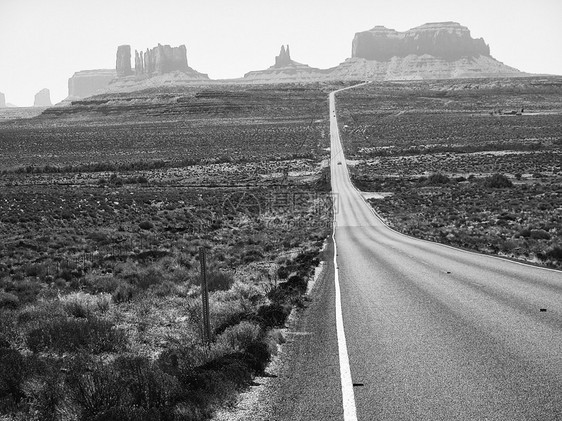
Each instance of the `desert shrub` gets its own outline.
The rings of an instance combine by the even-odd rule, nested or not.
[[[263,335],[262,330],[259,325],[247,321],[243,321],[236,325],[226,328],[222,334],[217,339],[217,341],[226,345],[231,349],[235,351],[244,351],[252,344],[260,340]]]
[[[229,290],[234,283],[234,277],[230,273],[222,271],[214,270],[207,272],[207,285],[209,291],[225,291]],[[196,278],[194,278],[194,285],[200,285],[201,281],[200,275]]]
[[[190,277],[190,273],[188,269],[190,268],[186,267],[178,267],[180,268],[175,268],[172,272],[170,276],[170,281],[176,283],[180,283],[188,281]]]
[[[123,387],[127,389],[129,393],[129,400],[128,405],[147,409],[164,407],[172,405],[176,399],[179,391],[179,383],[175,377],[162,371],[158,365],[151,362],[145,358],[137,356],[121,356],[113,364],[114,371],[118,372],[118,377]]]
[[[527,238],[530,237],[531,233],[531,230],[529,229],[521,229],[523,230],[519,231],[519,236]]]
[[[87,234],[86,237],[102,245],[106,245],[111,243],[111,239],[108,234],[107,234],[103,232],[94,231]]]
[[[289,299],[289,295],[287,291],[279,286],[271,288],[266,295],[269,300],[273,303],[280,304],[284,303]]]
[[[156,296],[160,297],[164,297],[174,295],[176,294],[178,290],[178,286],[172,282],[170,281],[165,281],[160,284],[154,285],[151,286],[151,290]]]
[[[79,360],[75,362],[66,379],[69,391],[71,392],[71,399],[77,404],[80,411],[80,419],[88,420],[99,419],[104,419],[103,414],[109,413],[113,410],[122,406],[126,401],[126,390],[124,390],[116,372],[111,367],[98,363],[94,364],[88,361],[81,361]]]
[[[90,316],[91,310],[86,304],[76,300],[64,302],[63,306],[66,312],[70,315],[74,317],[81,318],[86,318]]]
[[[509,178],[502,174],[497,174],[497,173],[483,179],[483,186],[491,188],[508,188],[513,187],[513,184]]]
[[[154,224],[149,221],[141,221],[143,222],[139,223],[139,227],[144,230],[149,230],[153,228],[154,228]]]
[[[87,319],[50,320],[39,328],[31,330],[27,335],[26,342],[30,350],[34,352],[49,351],[54,351],[60,353],[68,352],[87,351],[96,354],[104,352],[111,352],[123,349],[126,342],[126,337],[123,331],[115,328],[111,322],[91,317]]]
[[[150,267],[142,271],[141,272],[136,285],[142,289],[146,289],[154,285],[161,283],[164,277],[161,271],[157,268],[151,265]]]
[[[247,359],[245,353],[234,353],[219,357],[209,362],[198,368],[196,377],[203,378],[208,381],[203,383],[203,387],[209,392],[213,393],[217,385],[212,382],[219,382],[228,387],[229,383],[234,386],[230,393],[231,395],[237,389],[249,384],[252,378],[252,373],[250,368],[246,362]],[[213,371],[217,376],[212,375]]]
[[[238,299],[244,303],[248,303],[253,306],[257,305],[257,304],[265,299],[263,289],[256,285],[249,283],[239,281],[234,283],[230,290],[234,295]]]
[[[289,277],[290,272],[286,266],[280,266],[277,270],[277,275],[279,279],[287,279],[288,275]]]
[[[46,268],[44,265],[38,264],[27,264],[25,265],[24,266],[24,271],[26,276],[36,277],[40,277],[45,276],[46,272]]]
[[[246,356],[247,354],[246,362],[251,369],[254,373],[259,374],[263,373],[268,364],[271,359],[271,350],[269,344],[263,341],[255,341],[246,346]]]
[[[10,285],[5,288],[7,292],[12,294],[16,296],[21,304],[30,303],[36,301],[37,297],[40,292],[42,288],[39,282],[27,279],[26,279],[15,282],[16,281],[12,281]]]
[[[17,350],[4,348],[0,348],[0,411],[1,413],[4,405],[17,404],[24,396],[23,383],[26,376],[26,369],[25,358]]]
[[[562,247],[558,246],[555,246],[555,247],[546,252],[545,255],[549,258],[553,259],[554,260],[562,261]]]
[[[165,349],[159,356],[156,362],[161,369],[163,371],[178,378],[192,373],[195,368],[203,364],[209,360],[209,349],[200,343],[190,342],[192,343],[181,343],[175,344]]]
[[[295,262],[298,268],[305,272],[311,267],[315,267],[320,263],[320,259],[318,257],[318,251],[314,249],[310,249],[301,253],[295,258]]]
[[[55,421],[60,420],[60,413],[68,393],[65,387],[64,370],[63,366],[60,362],[49,359],[44,359],[41,363],[35,364],[31,371],[33,372],[31,378],[26,382],[25,389],[26,399],[29,405],[30,412],[35,414],[37,419],[44,421]]]
[[[119,284],[119,285],[111,295],[113,303],[120,303],[127,302],[133,299],[137,291],[137,289],[131,285],[126,282],[124,282]]]
[[[123,281],[111,275],[103,275],[101,276],[97,275],[87,274],[84,279],[84,288],[90,292],[95,293],[113,293],[117,288]]]
[[[224,360],[207,367],[201,367],[195,370],[182,373],[179,378],[181,384],[184,389],[189,391],[188,403],[196,407],[202,408],[202,412],[207,416],[200,419],[207,419],[210,414],[209,409],[221,403],[229,401],[233,402],[236,391],[235,381],[237,378],[248,379],[248,370],[240,369],[240,362],[234,358],[231,363],[239,366],[233,366]],[[230,379],[224,373],[228,373],[234,377]]]
[[[291,292],[303,293],[306,292],[307,286],[307,282],[302,276],[298,275],[291,275],[287,281],[279,284],[279,288],[286,291]]]
[[[213,296],[210,307],[212,328],[215,334],[220,334],[228,327],[236,325],[242,321],[249,318],[248,310],[244,307],[242,302],[238,300],[220,301],[215,300]]]
[[[108,294],[92,295],[82,292],[75,292],[67,295],[61,298],[61,301],[63,308],[69,315],[80,318],[86,318],[93,314],[96,311],[106,311],[109,307],[111,298]]]
[[[257,317],[261,325],[265,328],[280,327],[284,325],[286,320],[290,313],[290,306],[277,303],[271,303],[273,304],[264,305],[258,308]]]
[[[445,184],[449,183],[450,179],[446,176],[442,174],[438,173],[434,173],[429,176],[426,183],[428,185],[438,185]]]
[[[530,238],[535,239],[546,239],[546,240],[550,239],[550,234],[544,230],[540,229],[536,230],[530,230]]]
[[[262,251],[261,251],[257,249],[251,249],[244,252],[241,257],[241,260],[243,264],[247,264],[253,262],[262,260],[264,256]]]
[[[0,291],[0,310],[5,309],[16,309],[19,307],[20,303],[18,296],[14,294],[9,293],[2,291]]]
[[[128,282],[128,283],[141,289],[146,289],[153,285],[161,283],[165,277],[161,269],[156,263],[144,268],[137,264],[131,261],[127,261],[127,262],[120,264],[116,267],[116,271],[119,277]]]

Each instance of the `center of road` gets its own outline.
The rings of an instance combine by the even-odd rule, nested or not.
[[[344,421],[356,421],[357,419],[354,393],[344,328],[339,280],[337,259],[336,232],[337,223],[335,214],[334,213],[333,235],[334,251],[335,296],[336,323],[338,346],[343,407],[344,417]],[[335,94],[346,89],[350,89],[365,84],[362,83],[330,93],[329,100],[330,125],[331,151],[331,166],[333,174],[334,167],[338,162],[342,162],[342,167],[346,169],[345,159],[339,136],[339,131],[337,123],[335,104]],[[334,193],[337,193],[334,188],[332,183],[332,189]],[[333,176],[331,179],[333,184]]]

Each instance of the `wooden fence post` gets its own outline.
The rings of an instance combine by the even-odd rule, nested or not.
[[[205,251],[204,247],[200,247],[199,252],[200,261],[201,269],[201,292],[203,311],[203,325],[204,339],[208,345],[210,345],[211,339],[210,324],[209,297],[207,281],[206,274],[206,270]]]

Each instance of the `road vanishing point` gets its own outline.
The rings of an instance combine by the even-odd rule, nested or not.
[[[329,108],[331,133],[331,184],[337,202],[334,227],[334,241],[327,249],[329,265],[313,287],[311,303],[288,336],[283,371],[272,385],[265,411],[258,419],[273,421],[318,420],[389,420],[472,420],[533,421],[562,420],[562,272],[465,251],[403,235],[386,226],[351,183],[339,136],[335,103],[338,90],[330,94]]]

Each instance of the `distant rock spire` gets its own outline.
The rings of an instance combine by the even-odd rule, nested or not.
[[[143,53],[144,52],[135,50],[135,73],[136,75],[140,75],[144,73],[144,66]]]
[[[281,46],[280,54],[275,58],[275,67],[283,67],[291,65],[293,63],[290,57],[290,53],[289,46],[288,44],[286,47],[286,49],[284,45]]]

